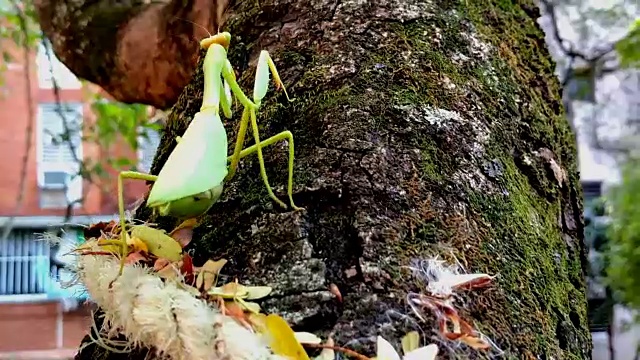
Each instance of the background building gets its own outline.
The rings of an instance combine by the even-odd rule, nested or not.
[[[20,48],[2,73],[4,84],[0,88],[0,121],[2,128],[0,135],[0,194],[0,241],[0,353],[68,349],[67,353],[73,354],[89,326],[88,317],[91,305],[85,303],[86,297],[81,288],[64,288],[64,282],[71,280],[71,274],[63,268],[71,258],[65,255],[73,244],[83,240],[83,227],[92,223],[115,219],[117,211],[116,184],[116,172],[112,169],[104,170],[111,175],[100,180],[89,180],[78,175],[84,161],[95,163],[110,157],[126,157],[137,163],[137,168],[148,172],[159,138],[156,134],[146,141],[140,151],[134,152],[124,141],[106,149],[84,138],[83,129],[89,128],[96,118],[92,111],[89,100],[96,92],[96,88],[82,83],[57,59],[48,56],[42,44],[37,53],[31,54],[29,66],[19,59],[24,59]],[[126,204],[133,204],[147,190],[143,182],[131,182],[126,185]],[[62,236],[65,241],[59,246],[41,240],[47,232]],[[67,141],[58,142],[61,134],[67,134]],[[3,50],[13,45],[6,40],[2,45]],[[49,358],[43,353],[38,353],[35,358]],[[54,88],[54,78],[58,89]]]

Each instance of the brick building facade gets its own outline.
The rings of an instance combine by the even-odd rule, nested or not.
[[[80,166],[77,160],[98,160],[113,157],[127,157],[137,162],[140,169],[147,171],[157,144],[157,136],[140,152],[133,151],[124,141],[108,150],[81,138],[95,120],[88,99],[92,92],[100,91],[91,85],[83,84],[54,57],[50,62],[43,45],[29,56],[29,67],[25,63],[22,49],[15,48],[11,42],[0,40],[0,47],[13,55],[11,62],[0,63],[4,69],[0,72],[3,82],[0,86],[0,163],[0,224],[2,233],[10,222],[12,230],[5,239],[0,232],[0,358],[64,358],[73,352],[88,329],[91,304],[81,292],[64,289],[59,280],[65,275],[63,265],[69,259],[63,246],[53,246],[38,239],[41,233],[60,230],[65,219],[64,236],[71,243],[83,240],[81,225],[115,219],[117,214],[116,171],[108,170],[110,177],[91,182],[76,175]],[[131,205],[142,196],[146,188],[145,183],[132,181],[125,185],[125,203]],[[64,132],[69,133],[72,147],[67,143],[56,143],[56,135]],[[71,218],[66,215],[69,203],[75,203]],[[64,131],[80,124],[80,132]],[[53,90],[53,77],[59,88],[58,94]],[[24,186],[23,199],[18,201],[22,186]],[[26,172],[22,176],[22,169],[26,162]]]

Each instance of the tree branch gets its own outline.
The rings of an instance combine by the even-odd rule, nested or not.
[[[77,76],[99,85],[117,100],[126,103],[144,103],[164,110],[173,104],[193,73],[199,52],[198,40],[208,34],[201,26],[214,33],[218,26],[216,19],[221,4],[226,5],[226,0],[173,0],[151,2],[140,0],[119,1],[116,6],[110,1],[35,0],[35,5],[41,27],[49,39],[58,58]]]

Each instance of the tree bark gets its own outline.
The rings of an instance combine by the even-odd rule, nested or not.
[[[197,266],[209,258],[227,258],[226,273],[246,283],[274,286],[273,296],[262,303],[264,311],[282,314],[297,329],[325,336],[332,333],[336,343],[373,356],[376,334],[396,343],[405,332],[419,327],[429,341],[439,342],[444,359],[467,353],[463,358],[481,358],[481,352],[458,349],[437,336],[436,324],[414,320],[405,299],[408,291],[423,291],[406,267],[419,260],[437,256],[449,261],[457,258],[468,271],[498,275],[492,288],[462,294],[461,314],[497,344],[509,358],[538,359],[591,359],[585,288],[586,254],[582,241],[582,205],[574,139],[563,113],[559,87],[541,29],[535,24],[540,12],[531,0],[443,1],[259,0],[232,3],[227,28],[233,36],[229,56],[244,89],[252,89],[255,62],[261,49],[269,50],[294,101],[288,103],[282,93],[269,92],[258,115],[262,139],[288,129],[295,136],[295,201],[307,210],[293,213],[275,208],[263,187],[255,157],[243,159],[237,176],[227,185],[222,199],[200,220],[189,247]],[[202,63],[174,106],[151,172],[156,174],[199,107],[202,94]],[[270,182],[285,199],[287,153],[285,145],[264,150]],[[79,353],[77,359],[144,359],[146,349],[130,355],[109,354],[92,344]],[[147,208],[138,211],[137,218],[154,221],[167,230],[178,224],[175,219],[153,217]],[[238,111],[228,125],[230,139],[235,139]],[[329,289],[330,284],[338,285],[342,302]]]

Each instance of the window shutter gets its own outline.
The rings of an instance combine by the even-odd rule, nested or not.
[[[41,162],[45,164],[67,164],[76,163],[75,158],[81,159],[82,153],[81,128],[82,122],[82,104],[62,105],[53,103],[51,104],[40,104],[41,144],[42,148],[41,155]],[[69,139],[64,139],[65,133],[65,120],[69,132],[67,135]],[[75,151],[75,157],[73,152],[69,143],[71,143]]]
[[[82,103],[41,103],[38,110],[38,179],[40,187],[40,207],[45,208],[63,208],[70,204],[79,202],[82,198],[83,188],[82,190],[83,180],[78,174],[80,167],[79,161],[82,161],[82,117],[83,107]],[[65,121],[67,130],[65,132]]]

